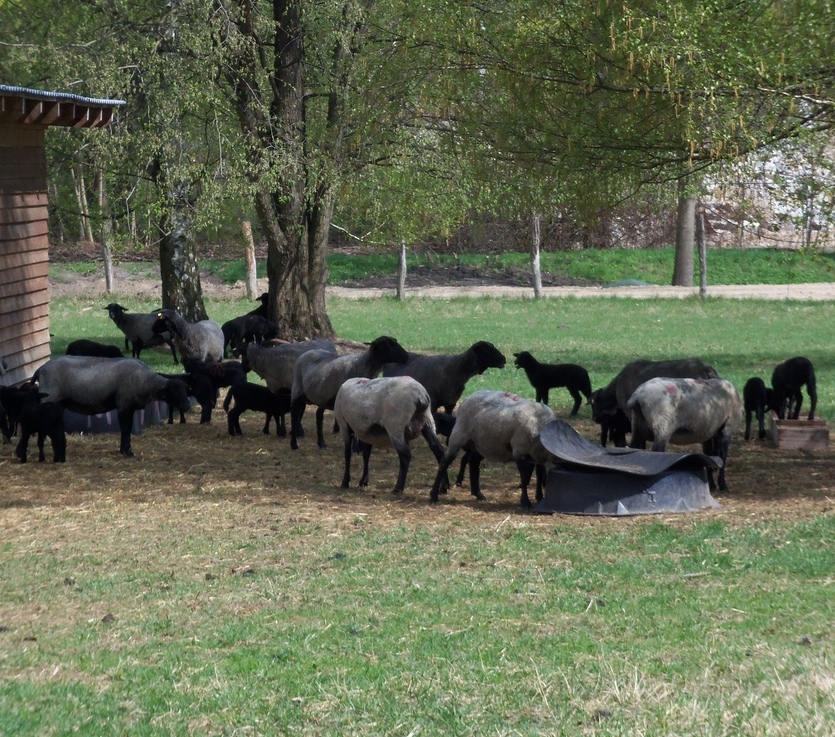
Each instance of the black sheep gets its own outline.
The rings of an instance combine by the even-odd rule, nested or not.
[[[186,373],[184,374],[160,374],[165,378],[178,380],[183,382],[187,388],[188,396],[194,397],[201,408],[201,415],[200,424],[210,423],[212,410],[217,404],[218,390],[207,376],[199,373]],[[169,405],[169,411],[168,424],[173,424],[175,409],[174,405]],[[179,409],[180,425],[186,422],[185,413]]]
[[[767,388],[764,381],[758,377],[750,377],[744,386],[743,391],[743,400],[745,416],[744,440],[750,440],[751,434],[752,418],[756,416],[759,428],[758,435],[761,440],[766,437],[765,422],[765,413],[773,405],[773,390]]]
[[[285,415],[290,412],[290,389],[285,389],[276,394],[264,386],[248,382],[231,385],[223,404],[223,408],[227,413],[228,430],[230,435],[242,435],[239,417],[245,411],[265,412],[266,420],[263,430],[263,434],[269,434],[270,423],[271,419],[275,419],[277,437],[286,436]],[[229,408],[234,399],[234,407]]]
[[[40,462],[45,461],[44,446],[45,438],[49,436],[53,451],[53,460],[56,464],[65,462],[67,445],[64,422],[64,408],[55,402],[41,402],[45,395],[32,385],[25,385],[17,388],[7,387],[0,388],[0,399],[11,420],[20,427],[20,439],[14,453],[23,464],[27,462],[28,443],[31,436],[36,434]]]
[[[804,357],[794,357],[778,365],[774,370],[771,380],[774,394],[773,399],[773,407],[776,411],[779,419],[784,419],[788,409],[788,419],[798,419],[802,402],[801,388],[805,385],[810,399],[810,410],[808,416],[809,420],[813,420],[817,402],[816,381],[815,372],[811,361]]]
[[[278,337],[278,325],[258,314],[247,314],[225,322],[221,327],[224,337],[224,357],[230,348],[233,356],[239,356],[241,352],[241,347],[243,343],[254,342],[260,344]]]
[[[576,416],[582,403],[582,394],[588,400],[591,393],[591,384],[589,375],[585,368],[579,365],[570,363],[560,364],[552,364],[540,363],[528,350],[514,354],[516,367],[524,370],[529,381],[535,390],[535,400],[547,405],[549,400],[549,389],[566,387],[575,402],[569,416]]]
[[[125,357],[123,353],[118,347],[86,339],[78,339],[68,344],[65,355],[113,358],[120,358]]]

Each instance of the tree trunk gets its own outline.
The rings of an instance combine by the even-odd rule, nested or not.
[[[245,243],[246,284],[246,292],[248,300],[255,300],[257,289],[257,274],[255,254],[255,247],[251,224],[250,220],[243,220],[242,227]]]
[[[406,250],[405,242],[401,242],[400,246],[397,277],[397,284],[396,295],[397,299],[401,300],[405,299],[405,292],[407,271]]]
[[[694,274],[695,224],[696,197],[686,192],[687,179],[681,179],[679,183],[679,194],[676,236],[675,262],[672,286],[693,286]]]
[[[80,164],[71,168],[72,177],[74,182],[80,218],[80,236],[82,241],[91,243],[94,242],[90,221],[89,207],[88,200],[86,193],[86,184],[84,178],[83,169]]]
[[[532,217],[531,261],[531,265],[534,285],[534,296],[538,299],[543,296],[540,257],[541,234],[540,221],[540,216],[537,214]]]
[[[106,293],[108,294],[112,293],[114,285],[113,263],[111,247],[112,243],[112,226],[105,182],[104,170],[100,168],[98,174],[98,201],[102,225],[101,228],[101,247],[104,266]]]
[[[696,217],[696,232],[698,247],[700,270],[699,293],[700,299],[704,300],[707,295],[707,267],[706,244],[704,217],[704,207],[699,207]]]

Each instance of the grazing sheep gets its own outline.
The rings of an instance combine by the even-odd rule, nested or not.
[[[162,377],[181,381],[186,386],[188,396],[194,398],[201,408],[200,424],[206,424],[211,422],[211,413],[217,402],[218,390],[207,376],[199,373],[167,374],[162,373]],[[176,409],[173,405],[169,405],[168,424],[173,424]],[[180,424],[186,424],[185,413],[180,410]]]
[[[66,461],[66,449],[67,445],[64,421],[64,408],[54,402],[41,402],[45,395],[33,385],[26,384],[20,387],[0,387],[0,401],[7,410],[9,415],[20,428],[21,434],[15,453],[22,464],[27,462],[28,443],[31,436],[36,434],[40,463],[45,460],[44,446],[45,438],[49,436],[53,451],[53,462],[62,463]]]
[[[687,358],[661,361],[637,360],[626,365],[607,386],[592,392],[589,400],[592,406],[593,420],[601,425],[601,444],[604,448],[608,439],[612,435],[616,446],[622,441],[625,446],[625,434],[623,430],[628,422],[629,414],[627,404],[632,394],[639,385],[652,378],[659,377],[706,379],[719,378],[718,374],[712,366],[697,358]]]
[[[642,383],[626,403],[632,417],[632,436],[630,447],[645,448],[647,440],[652,440],[652,451],[665,452],[668,443],[683,445],[702,442],[704,454],[719,456],[723,462],[719,474],[719,489],[726,492],[725,470],[730,440],[742,420],[743,406],[738,392],[732,383],[723,379],[700,379],[657,377]],[[711,491],[716,487],[711,473],[709,477]]]
[[[411,376],[426,388],[431,398],[433,415],[441,408],[449,412],[453,411],[462,394],[469,379],[476,375],[482,374],[489,368],[503,368],[506,363],[505,357],[493,344],[486,341],[478,341],[461,354],[424,355],[410,352],[405,363],[394,362],[383,365],[383,377],[400,376]]]
[[[86,339],[78,339],[68,344],[66,351],[66,355],[97,357],[118,358],[124,357],[123,352],[115,346],[109,345]]]
[[[812,362],[806,357],[794,357],[778,365],[774,370],[771,380],[773,391],[773,404],[779,419],[784,419],[787,413],[789,419],[798,420],[803,399],[801,389],[805,384],[810,401],[810,408],[807,420],[813,420],[817,403],[816,376]]]
[[[766,437],[765,422],[766,411],[773,405],[773,390],[766,387],[765,383],[760,377],[750,377],[744,386],[743,391],[743,400],[745,420],[744,440],[750,440],[753,415],[757,418],[759,429],[758,435],[761,440]]]
[[[386,363],[406,363],[408,354],[393,337],[381,336],[373,341],[365,352],[356,354],[337,355],[327,350],[307,350],[296,359],[291,394],[291,449],[298,449],[297,439],[302,417],[307,403],[316,405],[317,444],[324,449],[325,443],[322,428],[324,410],[332,409],[339,388],[349,378],[374,378]]]
[[[536,394],[536,400],[545,404],[549,404],[549,389],[566,387],[575,402],[569,416],[576,416],[581,405],[583,395],[588,399],[591,393],[591,384],[589,375],[586,369],[579,365],[570,363],[560,364],[547,364],[539,362],[528,350],[514,354],[516,367],[523,369]]]
[[[486,499],[479,489],[480,461],[515,462],[520,475],[521,489],[521,506],[528,508],[532,506],[528,494],[528,485],[535,469],[537,478],[536,501],[542,500],[545,477],[545,464],[549,459],[549,455],[542,445],[539,436],[542,427],[556,418],[548,405],[521,398],[514,394],[499,391],[479,390],[461,402],[446,452],[439,463],[439,469],[431,491],[431,502],[438,502],[438,496],[445,488],[448,468],[461,448],[470,453],[469,465],[471,493],[479,500]]]
[[[243,343],[254,342],[261,344],[267,340],[271,340],[278,337],[278,328],[277,324],[268,320],[260,315],[252,314],[246,314],[225,322],[221,327],[224,337],[224,343],[223,356],[226,357],[228,349],[231,349],[233,355],[240,355],[240,347]]]
[[[241,414],[246,411],[264,412],[267,418],[262,432],[268,436],[271,419],[275,419],[277,436],[282,437],[286,435],[284,416],[290,412],[290,390],[284,388],[278,393],[274,393],[266,387],[249,382],[244,382],[231,386],[223,403],[223,408],[227,413],[227,419],[229,435],[243,435],[239,419]]]
[[[84,414],[95,414],[116,410],[121,433],[120,454],[132,457],[131,438],[134,411],[141,409],[154,400],[161,400],[174,405],[183,413],[191,409],[186,387],[180,380],[163,378],[140,360],[131,358],[112,359],[69,356],[61,356],[52,359],[36,370],[33,379],[38,383],[40,391],[51,401],[61,404],[64,408]]]
[[[106,308],[110,318],[125,335],[125,350],[131,350],[132,357],[139,358],[143,349],[165,344],[171,349],[174,363],[178,363],[176,349],[170,332],[154,333],[153,327],[157,321],[157,311],[148,314],[140,313],[128,313],[124,307],[116,303],[109,303]]]
[[[156,312],[157,319],[152,328],[155,334],[169,333],[179,349],[184,366],[186,362],[195,360],[204,361],[210,360],[219,361],[223,358],[224,346],[224,338],[221,326],[211,320],[202,320],[196,323],[190,323],[171,309],[163,309]]]
[[[358,486],[367,486],[369,478],[369,463],[372,447],[395,447],[399,460],[399,473],[392,493],[401,493],[404,489],[411,458],[410,441],[422,434],[439,463],[444,452],[435,432],[434,421],[431,414],[429,393],[420,383],[408,376],[396,377],[347,379],[338,390],[334,404],[334,411],[344,446],[345,467],[341,486],[345,489],[349,487],[352,446],[355,440],[363,458],[363,471]]]

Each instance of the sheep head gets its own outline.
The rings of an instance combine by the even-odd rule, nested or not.
[[[478,366],[478,373],[482,374],[489,368],[503,368],[506,364],[506,358],[493,344],[487,341],[479,341],[470,348],[475,354]]]

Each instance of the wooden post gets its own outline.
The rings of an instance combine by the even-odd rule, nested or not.
[[[540,216],[536,213],[532,218],[531,262],[532,274],[533,276],[534,296],[537,300],[543,296],[542,285],[540,255],[541,234],[540,225]]]
[[[707,272],[706,249],[705,224],[704,223],[705,211],[703,206],[699,206],[697,211],[696,220],[696,237],[699,255],[700,273],[700,280],[699,293],[700,299],[704,300],[707,295]]]
[[[255,247],[251,224],[249,220],[242,220],[242,229],[245,242],[246,291],[247,298],[250,300],[256,299],[257,285],[257,275],[255,255]]]
[[[401,300],[405,299],[405,288],[407,271],[406,254],[406,249],[405,242],[401,242],[400,246],[398,266],[398,274],[396,294],[397,299]]]

